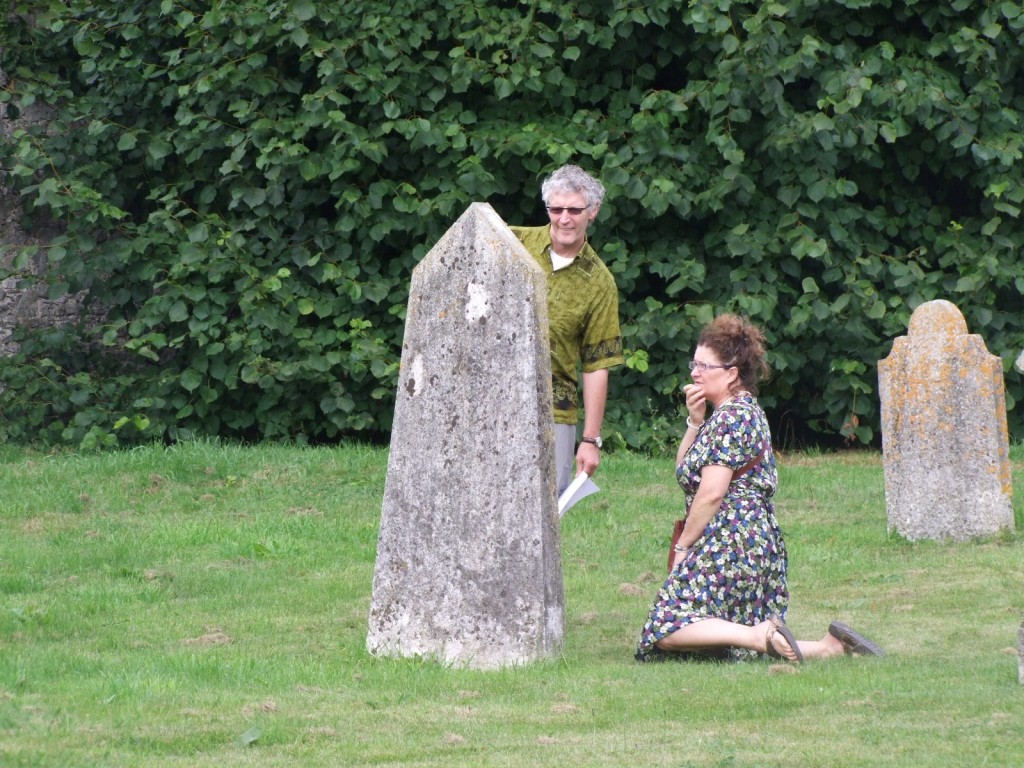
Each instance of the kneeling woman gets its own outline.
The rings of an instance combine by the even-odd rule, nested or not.
[[[694,383],[686,386],[687,429],[677,454],[677,479],[685,494],[687,513],[668,579],[660,589],[642,633],[636,656],[641,662],[671,657],[688,658],[695,654],[741,657],[759,653],[794,662],[849,653],[882,655],[882,649],[845,625],[834,622],[820,641],[797,641],[785,623],[788,600],[786,547],[775,516],[772,498],[779,482],[767,419],[756,399],[758,383],[768,372],[762,331],[742,317],[723,314],[701,332],[690,367]],[[709,404],[713,410],[705,420]]]

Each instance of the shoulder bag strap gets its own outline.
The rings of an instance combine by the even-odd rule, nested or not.
[[[764,457],[769,445],[767,442],[760,452],[750,461],[738,469],[734,471],[732,479],[734,481],[754,468],[759,461]]]

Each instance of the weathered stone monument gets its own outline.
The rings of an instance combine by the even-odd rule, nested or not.
[[[550,656],[560,647],[564,632],[564,605],[554,467],[554,439],[545,280],[544,273],[488,204],[472,204],[413,271],[372,592],[367,649],[375,655],[424,657],[461,666],[492,668],[520,664]]]
[[[1022,624],[1018,631],[1017,639],[1018,643],[1018,678],[1019,684],[1024,685],[1024,619],[1022,619]]]
[[[921,304],[911,316],[907,336],[896,338],[890,355],[878,363],[886,502],[889,527],[908,539],[964,540],[1014,527],[1011,472],[1002,360],[988,352],[980,335],[969,334],[963,315],[953,303],[939,299]]]

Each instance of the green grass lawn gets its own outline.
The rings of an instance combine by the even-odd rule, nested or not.
[[[424,661],[375,659],[364,651],[377,531],[388,455],[382,448],[238,448],[199,443],[97,455],[46,454],[0,447],[0,766],[666,766],[1019,766],[1024,764],[1024,687],[1018,683],[1017,635],[1024,608],[1024,545],[1017,531],[970,544],[908,543],[887,533],[882,463],[877,452],[780,456],[779,516],[790,552],[791,626],[801,638],[821,638],[830,619],[843,619],[887,648],[885,659],[845,658],[796,667],[763,661],[738,664],[637,664],[632,657],[638,634],[663,573],[667,537],[682,502],[669,459],[649,459],[620,452],[606,457],[596,478],[603,492],[579,503],[562,522],[562,553],[566,598],[566,641],[558,659],[495,672],[450,669]],[[1024,531],[1024,451],[1014,447],[1017,527]]]

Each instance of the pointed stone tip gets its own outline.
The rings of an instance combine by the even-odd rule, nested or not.
[[[492,224],[500,222],[502,226],[507,226],[490,204],[485,202],[473,202],[468,206],[464,212],[459,218],[458,222],[463,222],[467,219],[481,220],[485,220]]]

